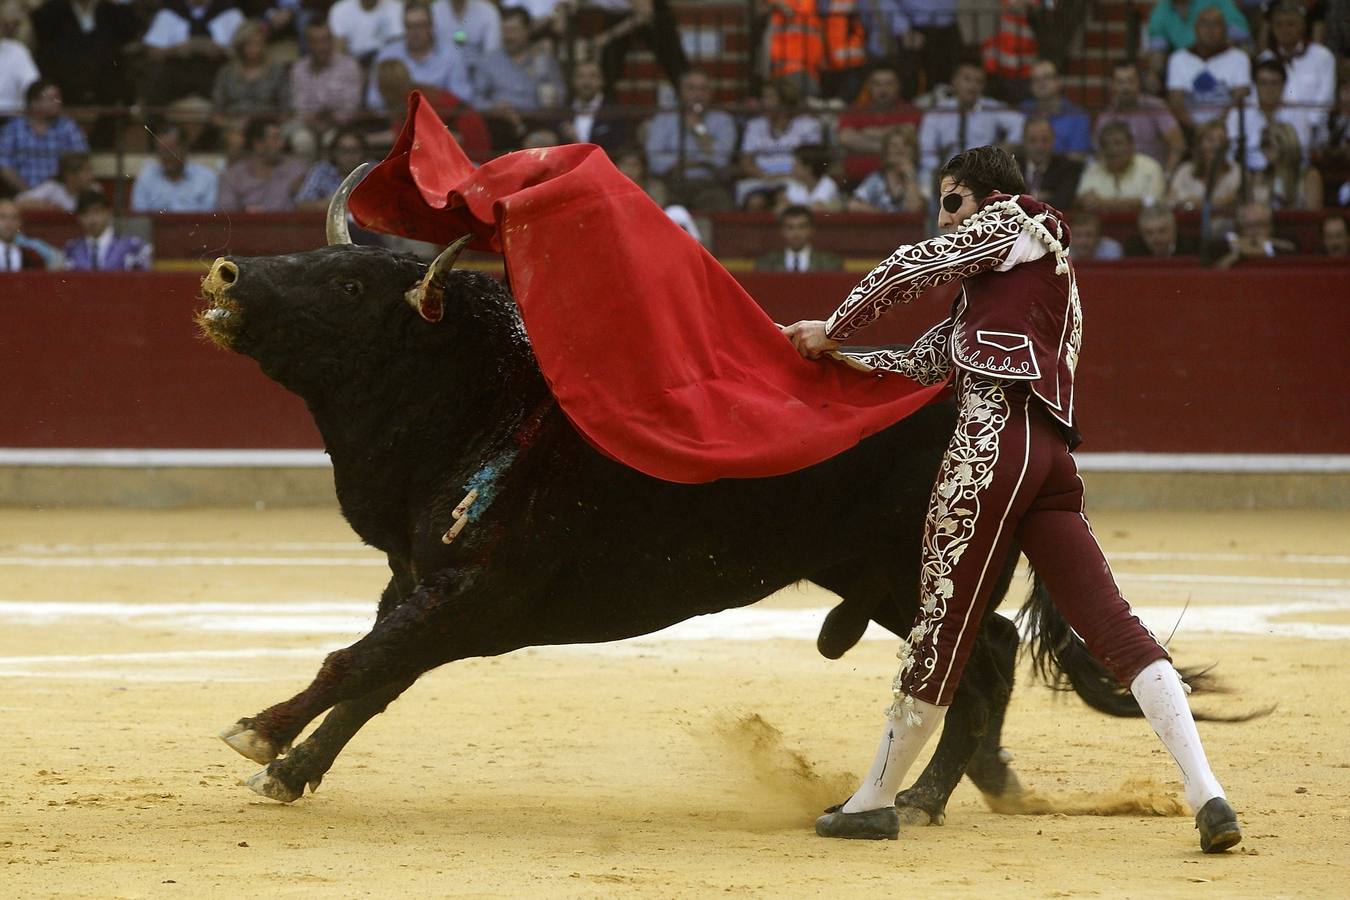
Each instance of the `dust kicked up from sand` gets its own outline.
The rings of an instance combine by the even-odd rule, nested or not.
[[[800,826],[810,822],[828,806],[846,800],[856,784],[856,776],[847,772],[823,771],[800,752],[788,746],[781,731],[757,713],[717,712],[685,726],[709,755],[711,762],[721,762],[729,804],[746,815],[748,827],[769,829]]]
[[[1047,794],[1025,788],[1020,792],[999,797],[984,795],[985,802],[994,813],[1009,815],[1129,816],[1133,815],[1154,816],[1185,816],[1189,814],[1184,803],[1176,794],[1154,778],[1132,778],[1124,781],[1114,790],[1066,795]]]

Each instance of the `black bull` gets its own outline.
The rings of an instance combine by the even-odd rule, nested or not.
[[[288,803],[318,784],[348,740],[423,673],[452,660],[501,654],[527,646],[610,641],[646,634],[692,617],[750,604],[806,578],[843,598],[823,624],[818,644],[822,654],[836,659],[857,641],[870,619],[898,634],[907,632],[916,611],[920,544],[927,498],[955,417],[951,404],[934,404],[838,456],[792,475],[687,486],[655,480],[607,459],[584,442],[557,408],[540,374],[510,294],[487,275],[452,269],[443,278],[445,316],[433,325],[409,308],[403,295],[424,277],[425,265],[380,249],[347,245],[288,256],[218,260],[202,287],[210,305],[198,318],[209,338],[257,360],[266,374],[305,399],[326,442],[343,514],[364,541],[386,553],[392,573],[369,635],[327,657],[309,688],[221,733],[231,747],[267,767],[247,783],[259,794]],[[900,800],[910,821],[941,821],[947,799],[964,772],[990,800],[1021,790],[998,745],[1013,681],[1018,635],[1011,620],[988,612],[933,760]],[[1102,712],[1137,716],[1137,707],[1087,654],[1039,589],[1029,603],[1041,644],[1039,662]],[[449,545],[442,541],[470,484],[479,488],[470,525]],[[1001,573],[991,610],[1007,590],[1016,559],[1014,552]],[[331,708],[312,736],[291,748],[302,728]],[[879,703],[886,691],[875,684],[859,686]]]

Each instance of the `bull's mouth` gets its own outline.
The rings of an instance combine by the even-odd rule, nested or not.
[[[242,312],[238,302],[227,294],[237,277],[237,269],[234,264],[218,259],[203,279],[201,286],[201,295],[208,305],[196,314],[195,321],[204,336],[223,349],[233,349],[233,343],[241,324]]]

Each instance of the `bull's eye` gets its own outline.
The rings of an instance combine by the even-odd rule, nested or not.
[[[339,282],[339,288],[349,296],[354,297],[359,296],[362,291],[362,284],[358,281],[350,279],[345,279]]]

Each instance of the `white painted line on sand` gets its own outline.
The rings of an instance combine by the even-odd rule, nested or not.
[[[37,568],[169,568],[192,567],[269,567],[276,568],[299,567],[387,567],[387,560],[378,556],[359,557],[229,556],[178,556],[166,557],[144,556],[2,556],[0,560],[0,567]]]
[[[340,541],[133,541],[78,543],[65,542],[53,543],[40,543],[28,542],[9,545],[0,544],[0,550],[18,554],[75,554],[175,552],[179,553],[218,552],[311,552],[322,551],[347,552],[368,551],[374,553],[379,552],[356,540]]]
[[[265,468],[331,468],[331,461],[322,450],[190,449],[70,448],[0,448],[0,466],[171,468],[234,467]],[[1081,471],[1236,473],[1350,473],[1350,454],[1247,454],[1099,453],[1086,452],[1074,455]]]

